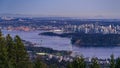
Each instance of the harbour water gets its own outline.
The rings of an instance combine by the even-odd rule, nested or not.
[[[38,35],[40,33],[45,31],[31,31],[27,32],[23,31],[14,31],[2,30],[2,31],[4,35],[4,36],[8,34],[11,34],[12,37],[16,36],[14,35],[18,35],[24,40],[29,41],[33,43],[37,43],[36,44],[35,46],[40,47],[47,47],[52,48],[56,50],[68,50],[66,51],[72,50],[75,55],[83,55],[85,57],[91,57],[89,58],[93,57],[104,58],[109,58],[111,54],[114,54],[115,57],[119,57],[120,55],[120,47],[78,47],[74,45],[71,45],[70,40],[70,38],[64,38],[52,36],[48,36]]]

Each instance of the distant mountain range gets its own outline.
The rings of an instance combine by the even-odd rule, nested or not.
[[[0,14],[0,16],[4,16],[11,17],[31,17],[32,15],[19,14],[15,14],[3,13],[5,14]]]
[[[36,17],[40,18],[38,17],[42,18],[40,17],[45,18],[58,19],[75,19],[88,20],[120,20],[119,18],[112,18],[114,19],[110,18],[107,18],[101,15],[96,16],[92,17],[69,17],[65,16],[67,17],[63,16],[59,16],[47,15],[49,16],[41,15],[36,15],[22,14],[14,14],[6,13],[2,13],[1,15],[0,13],[0,17],[4,16],[9,17]]]

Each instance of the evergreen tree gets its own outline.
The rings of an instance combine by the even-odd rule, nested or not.
[[[92,65],[91,63],[90,68],[100,68],[100,66],[98,62],[97,58],[92,58],[91,61]]]
[[[15,48],[16,48],[14,44],[14,42],[11,36],[10,35],[9,33],[6,37],[6,46],[8,54],[8,60],[10,65],[12,65],[12,68],[15,66],[15,56],[16,56],[15,52]]]
[[[63,67],[59,67],[55,62],[54,64],[50,64],[49,67],[50,68],[61,68]]]
[[[21,38],[19,36],[15,36],[14,41],[10,35],[9,33],[6,37],[3,37],[1,30],[0,31],[0,68],[33,68],[33,66],[32,62],[29,61],[29,58],[26,50],[23,43],[22,42]]]
[[[86,68],[86,65],[83,57],[82,56],[77,58],[67,67],[70,68],[68,67],[77,68]],[[71,65],[72,63],[72,67]]]
[[[115,66],[114,55],[113,54],[109,57],[111,57],[110,62],[110,68],[115,68]]]
[[[8,60],[8,56],[6,55],[8,55],[6,46],[4,45],[6,45],[5,40],[5,39],[2,35],[1,29],[0,31],[0,68],[8,68],[9,66]]]
[[[15,61],[17,67],[20,68],[28,68],[29,62],[30,64],[29,58],[23,43],[20,37],[19,36],[15,36],[14,40],[15,44],[15,48],[16,46],[15,50],[15,54],[16,54],[15,59],[16,63]],[[24,66],[23,67],[23,65],[24,65]]]
[[[47,65],[44,63],[38,58],[37,57],[34,63],[34,68],[47,68]]]
[[[120,58],[117,58],[116,61],[115,68],[120,68]]]
[[[71,62],[70,61],[67,65],[67,68],[73,68],[73,66]]]

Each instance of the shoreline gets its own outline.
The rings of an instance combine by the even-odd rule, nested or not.
[[[31,42],[23,40],[23,42],[27,51],[31,51],[37,53],[43,53],[41,52],[57,55],[55,54],[65,55],[69,55],[73,52],[70,51],[60,50],[55,50],[51,48],[45,47],[35,47],[34,44],[31,43]]]

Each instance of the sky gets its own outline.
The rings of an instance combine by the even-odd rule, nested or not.
[[[92,17],[90,18],[94,17],[113,18],[120,18],[120,0],[0,0],[0,14],[8,13],[11,14],[26,14],[31,15],[48,16],[57,16],[74,17]]]

